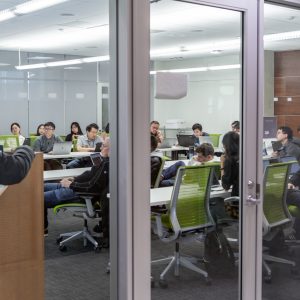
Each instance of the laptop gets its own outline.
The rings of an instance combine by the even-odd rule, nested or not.
[[[100,153],[96,152],[98,153],[92,153],[90,156],[91,160],[93,164],[93,166],[99,166],[103,160],[102,155],[101,157]]]
[[[71,142],[66,142],[54,143],[53,150],[48,154],[57,155],[70,154],[71,152],[72,146],[72,142],[70,141]]]
[[[177,135],[177,140],[179,145],[185,147],[194,146],[195,142],[195,138],[194,135]]]
[[[279,151],[281,151],[283,148],[283,146],[281,142],[279,141],[272,141],[271,144],[272,142],[272,147],[274,152]]]

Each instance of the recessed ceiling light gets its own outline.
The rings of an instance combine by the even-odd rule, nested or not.
[[[79,67],[73,66],[75,67],[66,67],[63,69],[68,70],[76,70],[81,69],[83,68]]]
[[[0,63],[0,66],[9,66],[11,64],[7,63]]]
[[[204,31],[200,29],[194,29],[196,30],[193,30],[190,32],[199,33]]]
[[[210,52],[212,54],[219,54],[223,52],[224,51],[219,49],[215,49]]]
[[[59,15],[61,16],[65,16],[69,17],[70,16],[74,16],[74,14],[70,13],[63,13]]]
[[[50,60],[55,58],[48,56],[31,56],[33,57],[29,57],[26,59],[31,60]]]

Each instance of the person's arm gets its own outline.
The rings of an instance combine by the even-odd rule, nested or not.
[[[0,151],[0,184],[7,185],[18,183],[26,176],[31,166],[32,161],[34,157],[34,153],[30,147],[26,146],[22,146],[18,148],[12,155],[8,155]]]
[[[33,147],[33,151],[37,152],[41,152],[42,151],[41,148],[41,139],[39,138],[37,138],[34,143]]]
[[[84,145],[84,140],[83,142],[84,136],[79,136],[77,140],[77,151],[80,152],[94,152],[95,148],[94,146],[93,148],[86,146],[88,145]]]
[[[232,175],[232,167],[230,163],[225,157],[226,156],[221,156],[221,179],[222,185],[225,190],[229,190],[232,184],[233,184]]]

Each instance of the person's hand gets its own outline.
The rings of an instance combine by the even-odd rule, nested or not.
[[[222,164],[224,164],[226,158],[225,155],[226,154],[222,154],[220,158],[221,165]]]
[[[295,187],[292,183],[288,183],[288,189],[295,189]]]
[[[278,155],[278,151],[274,151],[276,152],[272,152],[271,156],[273,157],[277,157]]]
[[[60,185],[61,183],[62,187],[67,188],[69,188],[72,182],[73,181],[68,180],[70,179],[64,178],[60,181]]]

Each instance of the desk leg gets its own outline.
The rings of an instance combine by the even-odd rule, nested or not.
[[[171,155],[172,160],[178,160],[178,151],[173,151],[172,150]]]

